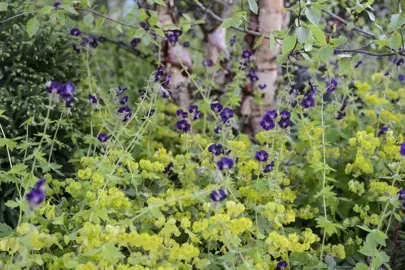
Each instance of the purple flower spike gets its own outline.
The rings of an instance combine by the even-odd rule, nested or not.
[[[286,262],[282,261],[280,261],[277,265],[275,269],[276,270],[285,270],[287,268],[288,264]]]
[[[259,84],[258,87],[260,90],[264,90],[267,86],[266,84]]]
[[[263,170],[264,173],[268,173],[273,171],[275,163],[274,162],[273,160],[272,162],[266,165],[265,166]]]
[[[234,111],[232,109],[228,108],[224,108],[222,112],[220,114],[221,119],[223,123],[227,123],[231,117],[232,118],[234,115]]]
[[[261,150],[257,152],[256,151],[255,158],[256,160],[260,162],[264,162],[268,160],[269,155],[265,150]]]
[[[82,33],[81,32],[79,28],[72,28],[70,32],[71,35],[74,36],[78,36]]]
[[[98,103],[98,99],[97,99],[96,95],[90,94],[88,96],[89,102],[93,104],[97,104]]]
[[[334,78],[333,77],[331,81],[327,83],[327,91],[330,93],[336,90],[338,83],[336,79]]]
[[[120,100],[120,104],[123,105],[125,105],[128,101],[128,96],[123,96]]]
[[[225,170],[232,169],[234,165],[234,162],[232,158],[227,157],[223,157],[222,159],[217,162],[217,166],[220,171]]]
[[[184,119],[182,120],[177,121],[175,126],[176,126],[177,129],[181,131],[186,132],[190,131],[191,127],[191,126],[187,120]]]
[[[109,138],[109,136],[108,135],[104,133],[100,133],[97,137],[99,141],[103,143],[106,142]]]
[[[60,90],[63,86],[64,85],[60,83],[55,81],[51,81],[47,83],[45,87],[45,90],[50,93],[54,94],[59,93]]]
[[[182,118],[186,118],[188,117],[188,113],[182,110],[183,109],[179,109],[176,111],[176,115],[181,117]]]
[[[132,39],[130,43],[131,47],[135,48],[141,41],[141,39],[137,38],[133,38],[135,39]]]
[[[211,153],[212,153],[216,156],[217,156],[223,153],[223,148],[222,144],[218,143],[216,144],[212,144],[208,147],[208,151]]]
[[[400,147],[400,152],[401,156],[405,156],[405,143],[402,143]]]
[[[244,50],[242,53],[242,58],[246,59],[250,58],[253,54],[252,51],[248,50]]]
[[[210,106],[211,110],[215,112],[216,113],[220,113],[222,111],[223,107],[223,105],[221,105],[221,104],[217,102],[218,103],[211,103]]]

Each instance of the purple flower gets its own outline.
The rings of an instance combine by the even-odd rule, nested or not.
[[[275,120],[273,119],[277,118],[278,115],[277,110],[269,110],[271,111],[267,111],[264,117],[266,117],[271,120]]]
[[[277,265],[275,269],[276,270],[285,270],[287,267],[288,266],[286,262],[282,261],[280,261]]]
[[[219,125],[214,128],[214,132],[215,134],[219,134],[219,133],[222,129],[223,128]]]
[[[382,127],[379,132],[378,135],[381,135],[386,134],[389,129],[388,127]]]
[[[248,79],[252,82],[254,82],[259,80],[258,76],[256,74],[255,68],[254,70],[252,67],[247,75]]]
[[[174,44],[177,42],[178,42],[178,37],[177,35],[173,33],[169,33],[168,35],[167,33],[167,39],[169,43]]]
[[[45,197],[45,179],[43,178],[36,183],[34,187],[26,196],[27,201],[28,201],[32,208],[33,207],[38,206],[40,203],[44,201]]]
[[[224,108],[222,112],[220,114],[221,119],[223,123],[227,123],[229,119],[233,117],[234,115],[234,111],[230,108],[226,107],[228,108]]]
[[[267,131],[273,129],[275,126],[275,124],[273,120],[269,119],[270,120],[264,120],[264,119],[260,121],[260,125],[263,129]]]
[[[336,118],[337,120],[341,120],[342,119],[346,116],[346,112],[342,111],[338,111]]]
[[[401,189],[397,194],[398,195],[400,200],[405,200],[405,188]]]
[[[278,123],[280,127],[284,129],[290,126],[291,123],[290,120],[291,113],[287,111],[283,111],[281,112],[280,113],[280,121]]]
[[[330,82],[327,83],[327,91],[330,93],[336,90],[338,83],[336,79],[334,78],[332,78]]]
[[[155,81],[155,82],[160,81],[161,78],[164,74],[164,68],[163,66],[159,66],[154,73]]]
[[[172,171],[174,167],[173,162],[170,162],[165,168],[163,172],[166,174],[169,174],[171,171],[172,173]]]
[[[267,86],[266,84],[259,84],[258,87],[260,90],[264,90]]]
[[[89,40],[88,44],[93,48],[97,48],[98,45],[97,38],[93,36],[89,36]]]
[[[401,83],[402,82],[405,80],[405,75],[401,74],[399,76],[398,74],[398,79]]]
[[[202,65],[205,67],[211,67],[213,65],[213,61],[210,59],[205,59],[202,61]]]
[[[203,114],[202,115],[201,111],[197,111],[194,113],[193,120],[196,120],[201,118]]]
[[[198,111],[198,106],[196,105],[191,105],[188,110],[189,113],[194,113]]]
[[[46,91],[50,93],[57,94],[55,93],[59,93],[60,90],[63,86],[64,85],[60,83],[55,81],[50,81],[46,84],[45,89]]]
[[[130,112],[131,111],[129,107],[127,106],[123,106],[125,107],[122,107],[117,110],[118,112],[118,113],[122,114],[126,114]]]
[[[265,150],[261,150],[257,152],[256,151],[255,158],[256,160],[260,162],[264,162],[268,160],[269,155]]]
[[[127,112],[124,116],[122,121],[125,122],[129,120],[132,116],[132,114],[130,111],[128,114]]]
[[[211,110],[215,112],[216,113],[220,113],[222,111],[223,107],[223,105],[221,105],[221,104],[217,102],[218,103],[211,103],[210,106]]]
[[[141,41],[141,39],[137,38],[133,38],[135,39],[132,39],[130,43],[131,47],[135,48]]]
[[[212,201],[217,202],[225,200],[227,197],[227,193],[225,189],[222,188],[217,191],[218,190],[214,190],[210,193],[210,197]]]
[[[171,91],[162,87],[161,88],[161,97],[165,99],[171,98],[172,96],[172,95]]]
[[[217,156],[223,153],[223,148],[222,144],[218,143],[214,144],[212,144],[208,147],[208,151],[211,153],[212,153],[216,156]]]
[[[117,96],[121,95],[129,88],[125,87],[119,87],[117,92]]]
[[[97,104],[98,102],[98,100],[96,96],[97,95],[89,94],[88,97],[89,102],[93,104]]]
[[[264,173],[267,173],[272,172],[275,164],[273,160],[272,162],[266,165],[265,166],[263,170]]]
[[[71,35],[74,36],[78,36],[82,33],[81,32],[79,28],[72,28],[70,32]]]
[[[390,75],[390,71],[389,73],[388,71],[384,73],[384,76],[389,76]]]
[[[397,63],[395,63],[398,67],[403,65],[405,62],[405,60],[403,58],[399,58],[396,62]]]
[[[80,48],[76,45],[74,45],[76,44],[72,45],[73,50],[77,53],[80,53]]]
[[[181,117],[182,118],[186,118],[188,117],[188,113],[182,110],[183,109],[179,109],[176,111],[176,115]]]
[[[143,21],[142,20],[139,24],[141,28],[142,28],[147,31],[149,28],[148,23]]]
[[[127,103],[128,101],[128,96],[123,96],[122,98],[121,96],[120,103],[122,105],[123,105]]]
[[[104,133],[100,133],[97,137],[99,141],[103,143],[106,142],[109,138],[109,136],[108,135]]]
[[[301,105],[305,108],[310,108],[315,106],[315,100],[313,95],[305,95],[301,102]]]
[[[74,106],[74,102],[75,102],[73,97],[70,98],[66,100],[66,104],[65,104],[67,108],[72,108]]]
[[[178,37],[182,35],[183,32],[181,30],[175,29],[176,30],[172,30],[172,33]]]
[[[405,156],[405,143],[402,143],[400,147],[400,152],[401,156]]]
[[[354,68],[358,68],[363,62],[361,60],[359,61],[355,64]]]
[[[61,2],[62,1],[55,1],[53,5],[53,6],[56,10],[60,8]]]
[[[190,131],[191,127],[191,126],[187,120],[184,119],[182,120],[177,121],[175,125],[177,129],[182,131],[185,132],[186,132]]]
[[[241,58],[248,59],[253,55],[252,51],[248,50],[245,50],[243,51],[241,56],[243,57]]]
[[[61,89],[60,87],[59,93],[62,98],[65,99],[71,98],[76,90],[74,84],[70,82],[67,82]]]
[[[222,171],[223,170],[232,169],[234,165],[234,162],[232,158],[226,157],[222,157],[217,163],[217,165],[218,169]]]
[[[190,42],[189,41],[185,41],[184,43],[183,41],[183,46],[186,48],[190,47]]]
[[[171,75],[170,74],[166,75],[166,76],[162,84],[163,87],[165,88],[169,88],[171,83]]]

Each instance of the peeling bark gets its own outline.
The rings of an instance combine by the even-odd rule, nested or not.
[[[170,87],[175,103],[181,107],[186,108],[190,105],[190,95],[188,91],[188,87],[187,78],[182,71],[183,67],[191,71],[192,67],[192,62],[190,53],[183,47],[179,43],[171,44],[166,41],[163,41],[163,45],[164,63],[167,71],[171,76],[172,81]],[[177,19],[174,15],[174,0],[165,0],[166,6],[158,5],[156,9],[158,13],[159,21],[161,25],[177,25]]]
[[[254,102],[254,99],[248,89],[247,94],[244,98],[242,104],[241,113],[245,118],[245,132],[252,134],[257,134],[260,130],[260,122],[262,117],[266,111],[276,108],[276,101],[277,81],[279,76],[279,72],[275,62],[276,57],[281,51],[281,46],[277,42],[273,51],[269,49],[269,39],[265,39],[257,48],[254,54],[256,59],[257,69],[256,73],[259,79],[255,84],[248,87],[251,91],[254,89],[262,95],[261,99],[264,105],[260,105]],[[284,0],[261,0],[260,3],[259,15],[257,17],[259,27],[255,30],[265,34],[276,30],[280,30],[288,24],[288,16],[284,10]],[[259,85],[266,85],[266,88],[262,90],[257,90]],[[244,40],[247,41],[253,41],[251,36]],[[256,42],[251,42],[251,46]],[[258,40],[256,37],[254,41]]]

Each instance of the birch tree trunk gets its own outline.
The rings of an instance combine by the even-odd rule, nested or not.
[[[277,84],[279,73],[275,60],[277,56],[281,51],[281,46],[277,42],[272,52],[269,48],[269,40],[265,39],[258,47],[254,53],[257,65],[257,71],[256,73],[259,79],[253,86],[251,90],[258,89],[258,84],[267,86],[262,90],[255,90],[262,94],[262,106],[254,102],[254,97],[251,95],[244,97],[241,110],[242,115],[245,117],[245,132],[254,135],[260,131],[260,121],[266,111],[276,108],[276,100]],[[280,30],[288,24],[288,17],[284,8],[284,0],[260,0],[259,13],[257,18],[258,24],[257,30],[264,34],[272,32],[276,30]]]

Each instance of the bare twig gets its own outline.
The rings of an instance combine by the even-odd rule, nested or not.
[[[18,17],[26,15],[35,14],[39,12],[37,11],[32,11],[30,12],[26,12],[17,14],[11,17],[1,21],[0,20],[0,24],[11,20]]]
[[[370,56],[379,57],[391,56],[399,54],[403,55],[405,53],[402,51],[395,52],[389,53],[378,53],[370,52],[365,50],[359,49],[334,49],[335,53],[347,53],[358,54],[362,54]]]

